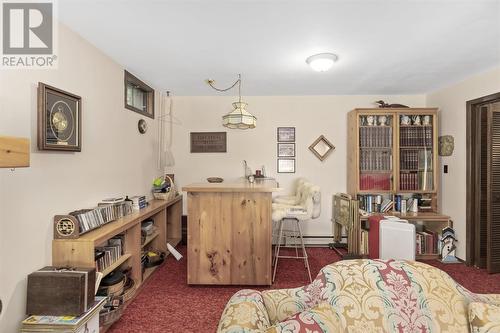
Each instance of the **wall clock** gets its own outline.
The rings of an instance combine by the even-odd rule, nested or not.
[[[81,97],[73,94],[40,82],[38,86],[38,148],[41,150],[81,151]]]
[[[140,119],[138,122],[138,129],[141,134],[145,134],[147,131],[147,124],[145,120],[144,119]]]

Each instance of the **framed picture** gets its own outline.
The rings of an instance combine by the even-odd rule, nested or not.
[[[278,143],[277,146],[277,151],[278,157],[295,157],[295,143]]]
[[[223,153],[227,152],[227,132],[191,132],[190,135],[191,148],[190,151],[192,153]]]
[[[323,136],[325,135],[322,135],[312,143],[309,147],[309,148],[320,161],[324,161],[327,157],[335,148],[335,146],[328,140]]]
[[[278,159],[278,173],[295,173],[295,159]]]
[[[277,141],[280,142],[295,142],[295,127],[278,127],[277,132]]]
[[[38,89],[38,132],[37,136],[38,146],[39,150],[81,151],[81,97],[43,83],[39,82]]]

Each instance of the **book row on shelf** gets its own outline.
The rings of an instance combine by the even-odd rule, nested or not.
[[[100,203],[98,207],[91,209],[84,209],[75,211],[68,214],[75,217],[79,222],[80,234],[84,233],[127,215],[132,212],[132,203],[129,201],[122,201],[122,202],[110,204],[108,203]]]
[[[405,149],[400,151],[400,168],[403,170],[427,170],[432,171],[432,150],[416,149]]]
[[[123,254],[124,235],[118,235],[108,240],[106,245],[99,247],[95,247],[95,253],[96,271],[101,272],[110,266],[115,263]]]
[[[419,190],[424,191],[433,189],[433,171],[427,171],[423,170],[421,171],[416,171],[400,172],[400,189],[403,191],[417,191]]]
[[[416,255],[429,254],[438,254],[440,246],[441,240],[440,242],[441,237],[438,233],[428,230],[422,231],[416,231]]]
[[[374,127],[359,127],[360,133],[360,141],[359,143],[361,147],[380,147],[387,148],[392,146],[392,127],[386,126],[378,126]]]
[[[392,174],[390,171],[388,173],[360,174],[360,190],[391,190],[391,182]]]
[[[415,194],[405,199],[402,195],[388,195],[384,196],[380,195],[358,195],[357,198],[359,202],[359,208],[369,213],[383,213],[391,211],[404,213],[409,212],[428,211],[432,210],[432,198],[421,194]]]
[[[427,230],[422,231],[417,231],[415,237],[416,246],[415,247],[415,255],[438,255],[441,247],[441,237],[438,233]],[[360,246],[359,250],[361,255],[369,255],[369,231],[363,229],[360,233]]]
[[[430,126],[413,126],[409,127],[400,127],[400,146],[409,146],[432,147],[433,141],[433,128]]]
[[[371,171],[390,171],[392,168],[392,154],[390,150],[360,150],[360,167],[362,171],[370,170]]]

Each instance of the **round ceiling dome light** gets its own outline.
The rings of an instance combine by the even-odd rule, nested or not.
[[[316,54],[311,56],[306,59],[306,63],[314,70],[320,72],[328,71],[338,59],[338,55],[331,53],[319,53],[321,54]]]

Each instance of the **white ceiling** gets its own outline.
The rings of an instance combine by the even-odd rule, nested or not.
[[[143,80],[162,90],[170,90],[177,95],[209,95],[216,94],[203,81],[212,77],[220,87],[231,84],[240,72],[243,77],[242,95],[398,94],[417,94],[431,91],[493,67],[500,65],[500,0],[336,0],[328,1],[306,0],[284,1],[207,0],[143,1],[61,0],[58,5],[60,19],[67,25]],[[333,52],[339,55],[339,60],[328,73],[313,72],[305,62],[306,57],[319,52]]]

